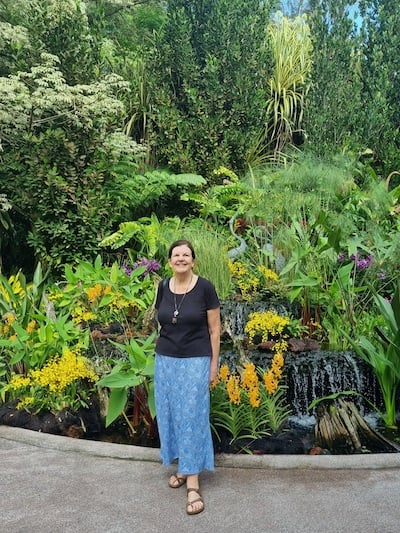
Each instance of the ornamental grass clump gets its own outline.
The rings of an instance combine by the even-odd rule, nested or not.
[[[18,400],[17,409],[24,409],[36,414],[46,410],[56,413],[64,408],[75,412],[82,407],[87,407],[87,401],[94,390],[94,384],[99,380],[89,359],[81,355],[79,349],[72,349],[66,348],[61,356],[52,357],[41,369],[31,369],[26,375],[13,374],[6,388],[12,400]]]
[[[229,445],[235,445],[247,439],[257,439],[277,431],[284,425],[290,414],[290,409],[286,403],[285,392],[286,387],[280,384],[284,363],[283,354],[278,352],[273,357],[270,368],[265,371],[256,368],[254,364],[250,362],[246,363],[242,371],[230,372],[228,365],[222,365],[217,378],[211,387],[211,426],[217,438],[221,443],[222,437],[221,430],[229,435]]]

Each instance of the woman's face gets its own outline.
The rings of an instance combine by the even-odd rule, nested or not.
[[[190,248],[186,245],[181,245],[173,248],[171,255],[168,262],[174,273],[179,274],[183,274],[189,271],[191,271],[194,265],[194,260]]]

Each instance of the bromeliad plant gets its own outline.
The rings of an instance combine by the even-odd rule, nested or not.
[[[264,372],[260,369],[256,370],[255,366],[252,362],[245,365],[242,373],[235,372],[231,373],[227,365],[221,366],[217,379],[211,386],[211,426],[218,440],[221,441],[221,430],[225,431],[230,437],[229,445],[239,444],[242,439],[256,439],[279,430],[287,420],[290,414],[290,410],[285,401],[285,387],[280,382],[284,361],[282,353],[276,353],[268,370]]]

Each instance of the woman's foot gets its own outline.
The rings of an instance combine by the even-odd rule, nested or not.
[[[201,513],[204,509],[204,502],[199,490],[199,488],[187,488],[187,500],[186,511],[188,515],[193,515]]]
[[[168,485],[171,488],[178,488],[185,484],[187,479],[186,476],[181,475],[178,473],[176,473],[171,476],[169,480]]]

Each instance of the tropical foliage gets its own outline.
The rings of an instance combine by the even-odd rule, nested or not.
[[[151,344],[143,321],[153,299],[156,280],[169,274],[165,259],[170,241],[189,236],[198,251],[198,272],[214,282],[222,300],[261,305],[272,298],[288,301],[300,312],[286,326],[285,334],[294,331],[315,338],[327,349],[355,349],[373,368],[385,394],[386,423],[394,424],[393,392],[397,390],[397,338],[393,330],[391,308],[396,318],[397,281],[400,268],[399,35],[400,12],[391,0],[363,0],[354,4],[341,0],[291,2],[284,15],[276,12],[276,2],[249,0],[160,1],[154,0],[18,0],[0,3],[0,310],[0,375],[3,400],[16,399],[32,410],[87,401],[77,384],[93,395],[94,373],[112,392],[108,422],[130,410],[130,389],[151,402],[151,361],[147,359]],[[40,377],[71,353],[94,360],[93,375],[82,372],[46,404],[46,395],[52,385]],[[109,329],[115,323],[127,339],[113,340],[113,356],[99,363],[94,330]],[[250,319],[245,336],[271,340],[271,316],[259,307]],[[277,428],[262,415],[259,423],[230,433],[236,437]],[[259,393],[268,406],[277,397],[277,411],[284,402],[284,384],[273,397],[259,385]],[[222,380],[214,392],[235,418]],[[247,388],[242,399],[249,417],[253,413]],[[152,412],[132,410],[147,425]],[[238,425],[221,416],[221,423]],[[34,389],[36,401],[27,400]]]
[[[242,168],[249,148],[262,131],[265,120],[265,81],[270,60],[265,41],[265,31],[273,3],[269,1],[261,3],[257,0],[210,0],[189,3],[184,0],[171,0],[166,3],[167,18],[157,41],[153,65],[156,86],[154,91],[155,127],[160,163],[177,170],[207,174],[222,164],[229,167]]]
[[[128,400],[129,389],[134,388],[134,403],[132,424],[128,421],[132,430],[143,420],[147,424],[149,433],[154,435],[155,429],[154,419],[155,415],[154,384],[154,334],[143,341],[136,341],[131,338],[129,342],[124,344],[113,342],[113,345],[120,349],[121,354],[125,353],[127,357],[119,361],[113,361],[111,370],[98,381],[97,386],[106,387],[111,390],[105,423],[107,428],[117,417],[124,414]]]
[[[60,310],[66,310],[75,324],[99,324],[106,326],[113,322],[128,323],[127,318],[131,322],[141,317],[152,301],[155,286],[147,273],[158,270],[158,264],[154,263],[148,270],[145,265],[119,265],[115,262],[111,266],[103,265],[99,255],[93,263],[81,261],[74,269],[70,264],[65,266],[64,278],[48,290],[48,299],[53,303],[56,313]]]
[[[278,159],[278,155],[284,151],[287,146],[294,143],[295,135],[299,141],[303,137],[302,119],[309,82],[308,78],[311,70],[311,41],[308,25],[305,18],[298,17],[293,20],[277,15],[275,20],[268,27],[268,38],[274,62],[273,67],[273,74],[269,80],[270,94],[267,100],[267,125],[266,136],[272,148],[274,159]]]
[[[397,413],[398,403],[397,401],[400,382],[400,283],[398,279],[396,290],[390,302],[378,294],[374,294],[374,300],[380,314],[381,320],[376,322],[371,338],[361,335],[355,343],[352,339],[349,339],[356,352],[372,367],[381,389],[385,408],[384,413],[378,410],[386,425],[390,427],[397,427]]]

